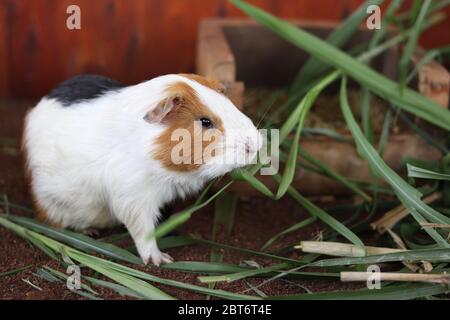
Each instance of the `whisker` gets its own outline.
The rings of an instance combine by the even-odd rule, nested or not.
[[[262,115],[260,120],[258,122],[256,126],[257,129],[259,129],[259,127],[262,122],[267,115],[270,110],[275,103],[279,96],[281,92],[279,90],[272,95],[272,98],[269,104],[268,103],[266,109]]]

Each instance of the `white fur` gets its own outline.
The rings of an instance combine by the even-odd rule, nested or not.
[[[164,97],[165,88],[173,82],[184,81],[194,88],[200,100],[222,119],[226,134],[236,129],[246,129],[249,133],[234,139],[234,151],[245,152],[245,143],[250,142],[252,151],[256,152],[262,144],[257,139],[256,129],[250,120],[244,115],[224,96],[196,82],[177,75],[166,75],[132,86],[66,107],[56,100],[44,98],[27,115],[24,133],[28,164],[32,179],[32,189],[38,205],[45,210],[50,221],[78,230],[108,227],[122,223],[127,227],[144,262],[151,261],[158,265],[162,262],[171,262],[171,257],[159,251],[155,240],[148,240],[148,236],[154,229],[160,214],[159,208],[179,196],[183,197],[200,190],[208,180],[224,174],[238,166],[209,163],[192,172],[181,173],[167,170],[157,161],[152,158],[153,140],[166,129],[160,124],[151,124],[143,120],[144,115]],[[223,151],[228,152],[227,145]]]

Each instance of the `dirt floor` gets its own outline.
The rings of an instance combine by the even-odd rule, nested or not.
[[[0,227],[0,274],[21,267],[32,266],[28,270],[9,276],[0,276],[0,299],[86,299],[67,290],[64,283],[51,283],[38,277],[34,274],[38,268],[47,265],[64,272],[64,269],[38,249],[6,229]],[[258,250],[269,238],[292,224],[301,220],[307,216],[296,203],[287,197],[278,202],[256,197],[239,199],[232,236],[220,235],[216,241],[247,248]],[[0,107],[0,194],[6,194],[10,201],[31,208],[31,203],[23,173],[21,156],[17,148],[20,140],[21,123],[27,108],[31,106],[31,102],[19,102],[2,101]],[[311,280],[287,282],[283,280],[277,280],[259,288],[267,295],[296,294],[305,293],[303,287],[315,292],[362,287],[360,285],[343,284],[336,281]],[[210,206],[195,214],[192,219],[178,230],[178,234],[195,234],[207,239],[211,239],[213,220],[213,207]],[[178,261],[209,261],[211,248],[198,246],[167,250]],[[163,277],[200,285],[196,278],[197,274],[173,271],[152,267],[141,267],[147,272]],[[321,224],[316,224],[291,234],[282,240],[281,245],[303,240],[311,239],[321,231]],[[249,279],[226,284],[219,284],[215,287],[230,291],[253,294],[249,289],[249,284],[255,285],[261,283],[262,279]],[[157,285],[170,294],[181,299],[204,299],[204,296],[190,292]],[[224,262],[237,263],[246,257],[233,252],[224,251]],[[100,293],[102,299],[124,299],[113,291],[95,287]],[[262,265],[267,265],[274,262],[258,259],[253,259]],[[299,258],[299,253],[294,252],[288,257]],[[27,281],[39,286],[40,290],[33,287]],[[131,245],[130,241],[126,239],[123,245]],[[25,215],[29,214],[18,211],[14,213]]]

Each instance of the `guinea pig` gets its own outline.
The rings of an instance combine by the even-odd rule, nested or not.
[[[138,252],[144,263],[151,262],[156,265],[173,261],[169,255],[160,251],[154,238],[150,237],[160,217],[160,208],[176,199],[197,192],[210,180],[253,161],[262,145],[262,137],[249,118],[239,111],[225,95],[219,82],[191,74],[172,74],[162,76],[131,86],[124,86],[112,79],[95,75],[80,75],[65,81],[44,97],[28,113],[25,119],[22,146],[26,161],[26,167],[30,180],[30,186],[38,218],[56,227],[73,229],[81,232],[124,224],[133,238]],[[213,133],[209,139],[201,140],[200,144],[202,148],[214,147],[210,154],[197,156],[193,140],[208,133]],[[193,135],[192,141],[184,144],[186,148],[177,153],[172,151],[180,149],[179,131]],[[244,161],[222,161],[239,155]],[[174,161],[174,155],[180,155],[181,161]]]

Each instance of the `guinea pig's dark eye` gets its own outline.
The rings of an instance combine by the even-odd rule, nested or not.
[[[206,118],[201,118],[200,121],[203,128],[211,128],[213,127],[213,123],[210,119]]]

